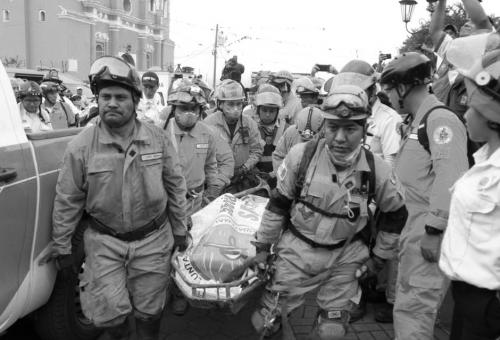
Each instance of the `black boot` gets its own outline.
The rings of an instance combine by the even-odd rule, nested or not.
[[[374,317],[377,322],[384,323],[393,323],[393,308],[394,308],[393,304],[390,304],[386,302],[380,305],[376,305],[375,308],[375,313]]]
[[[105,330],[98,340],[128,340],[129,336],[129,327],[127,322],[124,323],[120,325],[108,328],[105,328]]]
[[[137,338],[141,340],[158,340],[159,336],[160,324],[160,320],[161,322],[160,316],[147,320],[142,320],[138,318],[135,319],[136,321]]]

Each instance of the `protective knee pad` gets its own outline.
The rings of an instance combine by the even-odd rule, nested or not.
[[[336,340],[343,339],[347,332],[347,328],[349,321],[349,312],[344,310],[331,310],[329,311],[321,310],[318,315],[317,321],[315,326],[318,337],[322,340]]]

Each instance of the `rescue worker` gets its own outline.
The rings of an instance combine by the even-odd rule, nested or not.
[[[50,69],[44,76],[42,80],[42,85],[45,83],[53,83],[57,84],[57,101],[63,102],[66,104],[66,108],[69,107],[76,118],[81,112],[71,101],[69,97],[65,95],[65,92],[70,92],[59,77],[57,69]]]
[[[313,106],[318,106],[319,90],[311,80],[310,78],[306,77],[302,77],[297,80],[294,84],[296,93],[299,97],[301,101],[302,108]],[[294,119],[295,121],[296,117],[295,115]]]
[[[243,88],[238,82],[228,79],[221,82],[217,90],[216,96],[217,100],[217,111],[207,117],[203,122],[214,127],[218,134],[232,149],[235,164],[234,173],[231,183],[231,192],[237,192],[256,185],[255,181],[249,181],[248,176],[262,156],[263,148],[260,141],[260,135],[257,123],[248,116],[242,115],[242,111],[245,98]]]
[[[141,97],[140,78],[134,68],[118,57],[105,56],[98,59],[91,65],[89,78],[92,91],[97,97],[100,119],[97,125],[87,128],[69,143],[57,183],[53,214],[52,248],[41,262],[55,259],[58,269],[74,266],[71,250],[71,239],[85,211],[89,217],[89,227],[84,233],[85,267],[82,278],[80,296],[83,313],[95,326],[106,328],[110,339],[128,339],[128,326],[123,324],[131,312],[135,317],[138,339],[158,339],[160,319],[166,296],[171,252],[174,246],[182,250],[187,247],[186,236],[186,183],[182,175],[180,163],[172,143],[161,128],[138,121],[135,110]]]
[[[224,187],[224,183],[217,182],[216,142],[211,129],[200,120],[206,101],[203,90],[189,81],[185,81],[171,92],[168,98],[168,103],[171,107],[174,117],[167,122],[166,130],[171,139],[180,160],[187,187],[187,203],[186,212],[189,217],[201,208],[205,184],[207,188],[207,197],[214,199],[218,197]],[[186,312],[188,305],[187,301],[176,286],[172,295],[173,299],[172,304],[173,314],[182,315]]]
[[[90,105],[90,101],[87,97],[83,92],[83,88],[80,86],[79,85],[76,89],[76,95],[79,96],[80,96],[80,107],[77,107],[78,109],[83,110]]]
[[[53,129],[50,120],[49,114],[41,108],[42,100],[42,91],[39,85],[33,81],[26,81],[21,84],[18,95],[20,101],[18,105],[23,127],[26,133],[33,133],[51,130]]]
[[[407,215],[401,186],[386,162],[362,148],[362,141],[366,132],[366,120],[370,113],[366,93],[359,87],[346,85],[335,88],[324,103],[325,137],[313,142],[298,144],[291,149],[277,172],[278,184],[265,210],[255,243],[257,253],[256,260],[262,268],[273,244],[277,256],[273,266],[275,270],[270,287],[263,295],[260,308],[253,313],[252,322],[257,331],[270,330],[271,334],[279,326],[272,319],[287,318],[287,314],[304,303],[305,293],[318,287],[317,301],[320,308],[314,331],[320,339],[339,339],[346,334],[350,310],[359,301],[361,293],[357,277],[374,275],[388,258],[392,257]],[[380,218],[394,220],[393,224],[382,223],[371,256],[368,247],[361,239],[361,234],[368,222],[368,203],[371,198],[375,199],[382,212]],[[303,157],[309,157],[309,164],[303,169]]]
[[[202,89],[198,86],[186,81],[169,95],[168,102],[174,114],[174,119],[170,119],[167,125],[166,130],[170,137],[180,160],[188,191],[186,213],[190,216],[201,208],[202,198],[204,192],[205,183],[210,197],[215,198],[219,196],[225,184],[220,183],[217,178],[216,143],[212,130],[200,120],[202,110],[206,102]]]
[[[260,132],[260,136],[264,145],[262,157],[256,165],[257,168],[260,172],[260,176],[266,180],[272,189],[276,184],[276,176],[273,170],[272,158],[272,154],[276,147],[278,141],[281,137],[288,126],[285,121],[278,118],[279,111],[282,107],[282,99],[279,90],[270,84],[261,84],[258,89],[255,101],[259,123],[258,127]]]
[[[340,84],[355,84],[361,87],[367,93],[372,114],[368,119],[368,125],[367,136],[365,142],[373,153],[379,156],[387,162],[392,167],[400,145],[401,137],[399,133],[399,128],[402,123],[402,119],[395,110],[381,102],[378,94],[379,86],[377,82],[378,75],[373,67],[366,61],[354,59],[348,62],[341,70],[333,81],[333,86]],[[397,258],[389,260],[387,264],[387,270],[383,271],[377,281],[379,286],[385,286],[385,299],[387,303],[384,305],[378,304],[375,309],[375,320],[381,322],[392,322],[393,318],[393,307],[395,299],[395,288],[397,276]],[[360,319],[366,312],[366,300],[371,296],[375,297],[379,295],[376,289],[376,284],[364,286],[364,296],[361,302],[359,309],[351,315],[352,319]]]
[[[296,144],[309,141],[320,134],[323,128],[324,120],[322,111],[318,108],[314,107],[307,107],[298,112],[295,123],[287,128],[280,139],[279,139],[275,149],[272,154],[273,170],[276,172],[291,148]]]
[[[257,123],[259,120],[257,112],[257,108],[255,104],[255,98],[257,93],[258,85],[254,85],[246,90],[247,95],[248,99],[248,105],[245,106],[243,110],[243,114],[248,116],[255,120]]]
[[[451,329],[450,340],[494,340],[500,338],[500,273],[498,265],[500,261],[500,231],[498,222],[500,218],[500,93],[497,86],[500,76],[497,70],[500,65],[500,49],[486,53],[479,61],[474,72],[469,73],[465,79],[469,100],[469,108],[465,115],[467,128],[470,137],[473,141],[487,143],[474,154],[475,165],[456,182],[453,187],[448,225],[444,234],[439,265],[440,269],[452,280],[451,287],[454,302],[453,321]]]
[[[269,76],[269,83],[277,88],[280,92],[283,99],[283,103],[284,107],[280,110],[278,118],[285,120],[289,125],[294,124],[293,120],[296,114],[302,107],[301,101],[297,97],[292,91],[292,86],[294,79],[293,75],[289,71],[284,70],[273,73]]]
[[[67,103],[60,99],[58,92],[59,90],[59,85],[57,83],[50,81],[42,82],[41,87],[44,97],[44,101],[41,108],[49,114],[51,123],[54,129],[62,129],[72,127],[76,127],[77,123],[77,118]]]
[[[142,76],[143,97],[142,96],[137,109],[138,119],[142,120],[160,127],[163,127],[165,121],[160,118],[160,113],[164,107],[161,102],[161,97],[157,93],[159,86],[159,79],[157,73],[150,71],[146,71]]]
[[[432,68],[430,60],[422,54],[415,52],[410,52],[398,56],[385,67],[381,77],[381,84],[393,105],[400,114],[409,114],[411,117],[395,162],[395,170],[406,189],[406,199],[409,212],[408,220],[401,235],[398,272],[394,310],[394,327],[397,340],[417,340],[433,339],[433,334],[435,319],[448,285],[448,281],[438,267],[437,263],[442,235],[447,223],[450,199],[450,189],[454,183],[468,168],[466,149],[467,136],[464,125],[453,112],[440,106],[442,105],[430,91],[428,86],[432,79]],[[420,144],[418,136],[422,118],[427,115],[426,129],[421,128],[420,132],[428,135],[429,149]]]

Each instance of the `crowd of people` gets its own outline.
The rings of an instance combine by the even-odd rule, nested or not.
[[[462,0],[471,20],[455,40],[443,30],[446,0],[439,0],[429,29],[435,52],[443,61],[437,66],[421,52],[406,52],[394,58],[378,74],[367,61],[351,60],[338,71],[331,67],[332,80],[325,83],[314,76],[323,65],[315,65],[309,77],[296,78],[288,71],[269,72],[255,80],[254,87],[245,89],[241,83],[241,72],[226,71],[214,92],[201,79],[173,81],[165,106],[156,95],[160,81],[154,72],[145,72],[141,78],[132,65],[117,57],[101,57],[92,64],[89,79],[96,103],[78,98],[76,111],[88,105],[84,121],[65,99],[58,79],[44,79],[43,83],[23,82],[18,91],[20,113],[27,133],[87,125],[68,145],[58,179],[53,215],[52,250],[41,262],[54,260],[61,271],[74,265],[70,241],[83,215],[90,221],[84,235],[86,259],[80,294],[84,314],[95,326],[105,328],[110,339],[124,339],[130,330],[122,325],[130,314],[134,314],[139,339],[157,339],[166,296],[171,293],[174,313],[182,315],[189,305],[178,289],[169,284],[170,258],[173,249],[187,250],[191,215],[223,193],[235,193],[265,182],[269,189],[269,201],[254,240],[256,250],[255,265],[263,269],[273,266],[273,274],[250,320],[258,333],[270,337],[282,328],[285,340],[292,336],[287,316],[304,302],[304,294],[316,289],[319,309],[313,333],[321,339],[342,339],[351,323],[362,317],[366,282],[376,277],[385,287],[386,308],[376,311],[380,322],[393,322],[396,340],[432,339],[437,313],[450,284],[455,303],[451,339],[464,340],[496,339],[500,334],[500,249],[496,242],[500,234],[500,34],[494,30],[478,0]]]

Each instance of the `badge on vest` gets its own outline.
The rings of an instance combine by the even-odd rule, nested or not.
[[[164,155],[161,153],[150,153],[148,154],[141,154],[141,161],[149,161],[159,159]]]
[[[196,149],[208,149],[209,144],[207,143],[200,143],[196,144]]]

